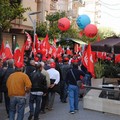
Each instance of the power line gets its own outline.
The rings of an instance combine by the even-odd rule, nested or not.
[[[106,3],[100,0],[98,1],[100,2],[107,5],[112,6],[119,6],[120,4],[120,2],[113,4],[114,3],[110,4]]]
[[[120,10],[120,8],[112,8],[112,6],[110,7],[102,3],[101,4],[101,5],[109,9],[114,10]],[[114,7],[114,6],[113,5],[113,7]],[[115,7],[116,7],[116,6],[115,5]]]
[[[104,11],[103,13],[104,13],[115,18],[120,18],[120,16],[114,16],[109,13]]]

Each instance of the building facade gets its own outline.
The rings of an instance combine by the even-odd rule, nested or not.
[[[78,15],[78,10],[82,5],[82,0],[21,0],[21,2],[24,8],[31,8],[25,14],[24,12],[24,17],[27,18],[27,21],[23,21],[19,19],[16,19],[11,22],[12,27],[9,31],[9,33],[3,33],[3,39],[5,43],[7,40],[14,51],[14,49],[17,42],[21,47],[26,39],[25,32],[27,30],[33,31],[33,24],[30,19],[28,14],[31,13],[39,11],[39,13],[31,15],[30,16],[34,22],[34,19],[37,22],[46,22],[46,16],[55,12],[60,12],[65,11],[67,14],[67,16],[70,20],[75,22],[76,24],[76,18]]]

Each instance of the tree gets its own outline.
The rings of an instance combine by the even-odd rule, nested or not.
[[[47,31],[47,23],[45,22],[41,22],[43,23],[37,23],[36,31],[37,35],[41,37],[45,37],[47,33],[48,29]]]
[[[11,27],[11,21],[12,21],[17,18],[19,19],[26,20],[26,18],[24,18],[23,13],[24,13],[29,9],[31,8],[23,8],[22,3],[21,5],[20,0],[0,0],[0,16],[3,16],[1,17],[0,18],[0,24],[2,31],[4,31]]]
[[[38,23],[37,26],[37,32],[38,36],[42,37],[46,37],[45,36],[47,32],[49,36],[49,38],[53,40],[55,38],[60,38],[60,39],[68,37],[75,38],[77,38],[78,34],[78,32],[75,28],[74,30],[73,27],[72,23],[70,29],[64,32],[60,31],[58,28],[58,20],[61,18],[66,17],[66,13],[64,12],[59,13],[61,12],[55,12],[55,13],[47,15],[46,18],[47,22],[49,22],[49,24],[43,23]]]

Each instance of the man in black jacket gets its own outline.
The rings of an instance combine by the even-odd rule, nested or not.
[[[78,85],[77,84],[78,81],[81,81],[81,78],[85,76],[85,74],[80,70],[78,70],[78,64],[77,63],[73,63],[73,68],[68,71],[66,77],[66,82],[68,86],[68,93],[69,99],[70,113],[73,114],[74,114],[76,110],[77,112],[79,108],[78,107],[78,99],[79,89],[80,89]]]
[[[39,62],[36,66],[36,71],[34,71],[31,75],[30,80],[31,78],[32,86],[30,95],[29,104],[30,110],[30,114],[28,118],[28,120],[31,120],[34,115],[34,120],[38,120],[40,118],[38,118],[40,110],[42,95],[45,95],[47,91],[47,86],[46,77],[41,73],[42,67],[40,63]],[[34,100],[36,105],[35,110],[34,109]]]

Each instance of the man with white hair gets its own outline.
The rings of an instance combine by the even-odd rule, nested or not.
[[[50,65],[51,68],[48,70],[46,71],[49,73],[50,77],[51,84],[48,91],[49,100],[48,103],[48,110],[52,110],[53,108],[52,109],[54,102],[55,97],[55,93],[57,90],[55,89],[59,89],[58,86],[59,88],[58,84],[60,80],[60,75],[59,70],[58,72],[55,68],[56,66],[55,62],[51,62]]]
[[[41,73],[46,77],[47,87],[48,89],[50,85],[50,77],[48,73],[44,68],[45,63],[44,62],[40,62],[41,66],[42,64],[42,69]],[[45,96],[44,94],[42,97],[41,109],[41,113],[45,114],[43,113],[45,113],[45,108],[48,97],[48,96],[47,92]]]

